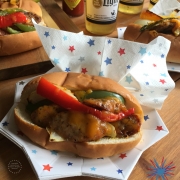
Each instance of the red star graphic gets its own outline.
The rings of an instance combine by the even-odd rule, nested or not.
[[[155,67],[158,65],[154,64],[152,65]]]
[[[75,46],[70,46],[69,49],[72,53],[75,49],[74,48],[74,47]]]
[[[157,125],[156,130],[160,131],[163,130],[162,126],[158,126]]]
[[[123,158],[127,157],[125,152],[124,154],[120,154],[120,156],[119,157],[123,159]]]
[[[118,52],[120,55],[120,56],[124,54],[125,54],[125,49],[120,48]]]
[[[97,55],[101,55],[101,52],[100,51],[96,52],[99,54]]]
[[[44,167],[43,171],[44,170],[50,171],[51,167],[52,168],[48,163],[47,165],[43,165]]]
[[[163,79],[160,79],[159,83],[160,82],[163,84],[167,82]]]
[[[82,68],[82,71],[81,72],[85,74],[87,72],[88,72],[86,68]]]
[[[17,134],[18,135],[23,136],[24,134],[20,131],[18,129]]]

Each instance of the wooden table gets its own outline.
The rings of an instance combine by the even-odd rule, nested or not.
[[[179,130],[180,124],[180,101],[179,103],[180,95],[180,73],[170,72],[171,77],[175,81],[176,85],[175,89],[172,91],[166,100],[162,108],[159,112],[160,115],[170,132],[169,134],[145,151],[140,158],[133,170],[128,180],[144,180],[149,179],[147,176],[147,171],[145,167],[149,166],[151,164],[150,160],[156,159],[160,165],[162,158],[166,159],[166,164],[172,162],[175,167],[172,172],[174,174],[168,178],[176,180],[180,179],[180,142]],[[13,104],[15,85],[17,81],[42,73],[51,68],[51,65],[46,54],[42,48],[14,56],[10,57],[5,57],[1,58],[0,63],[0,76],[2,72],[6,78],[0,81],[0,121],[4,117]],[[0,179],[9,180],[35,180],[36,177],[27,159],[22,150],[4,136],[0,135]],[[139,17],[138,15],[134,16],[130,15],[124,15],[120,13],[118,15],[118,27],[123,26]],[[12,174],[8,169],[8,163],[12,160],[18,160],[22,165],[22,170],[17,174]],[[78,18],[72,18],[72,22],[73,22],[77,25],[77,29],[71,31],[85,30],[83,31],[88,34],[85,29],[83,22],[83,16]],[[61,180],[98,180],[98,178],[86,177],[75,177],[71,178],[64,178]],[[18,74],[17,67],[23,67],[24,69],[23,73]],[[117,33],[116,31],[109,36],[117,37]],[[6,74],[8,68],[12,75]],[[15,75],[13,79],[13,74],[12,70],[14,68]],[[144,6],[148,6],[148,1],[146,1]],[[32,73],[32,67],[35,67],[34,71]],[[58,4],[61,5],[61,2],[58,0]],[[49,12],[52,13],[50,7]],[[57,7],[55,4],[55,10]],[[47,0],[50,2],[52,0]],[[26,69],[28,72],[27,74]]]

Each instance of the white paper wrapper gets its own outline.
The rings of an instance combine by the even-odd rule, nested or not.
[[[154,12],[156,14],[166,16],[170,15],[175,9],[179,9],[180,11],[180,2],[179,2],[176,0],[159,0],[153,7],[150,11]],[[180,12],[179,12],[175,15],[179,16],[180,14]]]
[[[144,116],[144,122],[142,128],[143,133],[143,137],[140,143],[133,149],[127,152],[107,158],[89,159],[78,157],[73,154],[47,150],[37,146],[28,139],[16,126],[14,120],[14,116],[13,112],[14,108],[19,101],[21,93],[23,88],[30,79],[27,79],[16,83],[16,86],[14,104],[8,113],[0,123],[0,133],[1,133],[8,138],[22,149],[27,157],[38,179],[45,180],[55,179],[59,178],[85,175],[90,176],[112,179],[127,180],[129,176],[141,155],[145,150],[168,134],[169,132],[167,128],[158,114],[154,109],[147,107],[143,106]],[[58,70],[57,68],[53,68],[50,72],[53,72]]]
[[[132,150],[109,158],[89,159],[77,157],[72,154],[46,150],[37,146],[31,142],[19,131],[14,122],[13,109],[16,104],[20,99],[20,95],[23,88],[29,79],[17,83],[15,95],[15,104],[4,118],[0,124],[0,132],[15,143],[22,148],[33,168],[36,174],[39,179],[52,179],[82,175],[93,176],[110,179],[118,179],[127,180],[139,158],[144,151],[152,145],[168,134],[168,130],[155,109],[160,109],[165,99],[168,95],[175,85],[168,73],[166,63],[166,57],[170,46],[170,42],[164,38],[160,37],[148,44],[133,43],[119,39],[104,37],[96,37],[62,31],[35,25],[41,39],[44,47],[51,61],[55,67],[50,72],[58,71],[75,72],[87,73],[93,75],[105,76],[111,78],[131,91],[136,97],[142,105],[144,113],[144,122],[142,126],[143,132],[143,137],[140,143]]]

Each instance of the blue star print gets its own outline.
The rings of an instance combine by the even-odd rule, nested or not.
[[[53,44],[52,49],[55,49],[55,46]]]
[[[50,32],[45,31],[44,35],[47,37],[50,36],[49,33]]]
[[[70,68],[66,68],[65,70],[66,72],[70,72]]]
[[[91,171],[95,171],[96,169],[97,168],[93,167],[92,166]]]
[[[85,60],[84,57],[80,57],[78,60],[82,61],[81,62]]]
[[[142,60],[139,62],[144,63],[144,61]]]
[[[104,76],[103,71],[101,71],[100,73],[99,71],[99,76]]]
[[[52,156],[53,155],[57,155],[58,153],[58,151],[52,150],[51,151]]]
[[[93,44],[94,46],[94,40],[91,40],[90,38],[89,42],[87,42],[90,46],[90,48]]]
[[[69,162],[68,163],[67,162],[68,166],[72,166],[73,163]]]
[[[120,172],[121,174],[123,170],[119,169],[117,171],[119,175]]]
[[[164,73],[162,74],[161,72],[161,76],[166,77],[166,74]]]
[[[146,52],[146,48],[144,48],[140,47],[140,51],[137,53],[141,53],[139,54],[144,55]]]
[[[146,85],[149,85],[149,82],[146,82]]]
[[[162,53],[161,58],[164,58],[164,54],[163,55]]]
[[[67,40],[67,36],[65,36],[63,37],[64,41]]]
[[[130,69],[132,67],[129,65],[128,64],[127,69]]]
[[[36,154],[38,152],[36,150],[32,150],[32,153]]]
[[[54,58],[53,62],[56,64],[60,63],[59,62],[59,59]]]
[[[106,65],[111,64],[112,64],[111,61],[113,59],[111,59],[107,57],[107,59],[103,62],[106,62]]]
[[[108,43],[109,44],[111,44],[111,40],[109,38]]]
[[[133,80],[132,81],[131,76],[126,76],[126,81],[124,82],[128,82],[130,84]]]
[[[3,126],[8,126],[9,123],[5,121],[3,124],[2,122]]]
[[[145,121],[149,119],[148,115],[144,116],[144,119]]]

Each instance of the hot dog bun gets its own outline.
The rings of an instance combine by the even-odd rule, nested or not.
[[[80,156],[90,158],[94,158],[111,156],[117,154],[127,151],[135,147],[141,139],[142,136],[141,129],[137,134],[130,136],[127,138],[103,138],[98,141],[82,143],[78,143],[69,141],[55,142],[49,142],[49,136],[48,132],[44,129],[32,123],[29,114],[25,110],[27,103],[27,99],[29,95],[32,91],[36,90],[38,83],[41,77],[43,77],[52,83],[65,87],[71,90],[86,90],[90,89],[95,90],[105,90],[117,93],[122,95],[125,99],[126,103],[125,103],[127,108],[134,107],[135,109],[135,113],[139,118],[142,124],[143,122],[143,113],[142,109],[140,105],[133,95],[128,92],[127,90],[111,79],[97,76],[92,76],[84,74],[76,73],[56,72],[58,73],[52,73],[43,75],[32,80],[25,86],[21,96],[21,100],[18,104],[14,111],[15,117],[15,121],[19,129],[30,139],[35,143],[47,149],[54,150],[71,152]],[[38,97],[34,98],[38,100]]]
[[[36,31],[32,31],[30,32],[26,32],[18,34],[11,34],[0,36],[0,56],[12,55],[34,49],[42,46],[42,44],[38,35]],[[19,4],[17,5],[12,5],[8,2],[3,3],[0,8],[2,9],[13,8],[19,8],[24,10],[30,12],[34,13],[41,17],[42,17],[42,12],[40,7],[37,3],[32,0],[20,0]]]
[[[127,40],[136,42],[145,43],[146,44],[150,42],[154,39],[159,36],[161,36],[171,41],[171,44],[170,49],[167,56],[167,62],[169,62],[180,63],[180,53],[179,49],[180,43],[180,36],[177,36],[177,37],[172,34],[168,34],[160,33],[153,31],[146,30],[142,32],[140,30],[142,26],[138,24],[132,23],[128,25],[124,33],[124,39]]]

